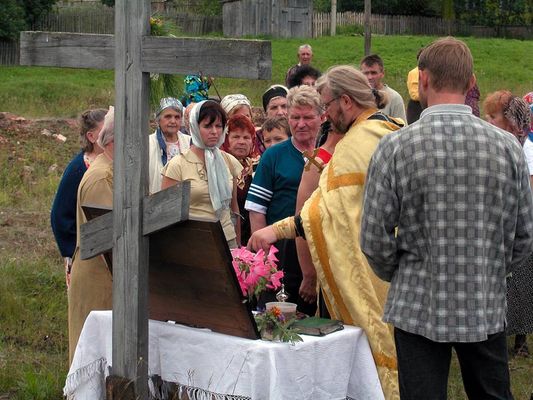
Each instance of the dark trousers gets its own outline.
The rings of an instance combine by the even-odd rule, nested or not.
[[[420,102],[416,101],[414,101],[410,99],[407,106],[406,112],[406,116],[408,124],[411,124],[419,119],[422,109]]]
[[[400,394],[401,400],[447,400],[447,386],[451,357],[452,348],[454,348],[460,364],[464,387],[469,399],[474,400],[505,399],[513,399],[510,389],[510,379],[508,366],[507,345],[505,332],[490,335],[486,341],[471,343],[442,343],[432,341],[422,336],[414,334],[395,328],[394,331],[397,353]]]

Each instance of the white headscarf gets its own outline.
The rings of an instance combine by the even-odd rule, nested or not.
[[[199,121],[198,121],[201,108],[206,101],[206,99],[194,105],[190,113],[190,132],[193,144],[197,147],[205,150],[205,165],[207,173],[208,187],[211,202],[216,215],[220,218],[220,214],[223,209],[229,208],[232,197],[232,187],[229,183],[229,177],[225,160],[219,148],[223,143],[225,139],[225,133],[222,134],[214,147],[206,147],[200,135]]]
[[[114,107],[110,105],[108,111],[104,118],[104,122],[101,130],[98,135],[97,144],[103,149],[108,144],[114,140]]]
[[[239,106],[247,106],[251,110],[251,104],[249,100],[245,95],[239,94],[231,94],[226,96],[222,99],[220,104],[228,115],[232,112],[232,110]]]

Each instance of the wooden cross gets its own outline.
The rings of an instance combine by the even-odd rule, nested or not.
[[[32,32],[21,32],[21,65],[33,65],[80,68],[115,69],[115,135],[113,212],[100,218],[108,219],[109,224],[100,226],[107,234],[100,233],[113,248],[113,375],[123,377],[125,382],[134,382],[128,387],[124,386],[121,398],[148,399],[148,287],[147,283],[148,265],[148,238],[144,235],[152,230],[149,221],[155,221],[161,225],[175,223],[162,216],[161,212],[175,211],[174,218],[182,217],[181,208],[175,197],[183,198],[183,192],[178,188],[174,189],[174,203],[169,200],[163,208],[161,201],[166,194],[149,199],[148,187],[149,73],[187,74],[201,70],[205,75],[252,79],[271,79],[271,45],[268,41],[150,37],[150,2],[146,0],[117,0],[115,4],[115,35],[102,35]],[[103,247],[94,247],[95,251],[105,251]],[[111,236],[110,224],[111,218],[113,228]]]

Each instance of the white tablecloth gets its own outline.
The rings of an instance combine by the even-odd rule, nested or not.
[[[189,391],[191,398],[207,398],[206,393],[217,399],[232,395],[240,395],[254,400],[297,399],[321,400],[346,399],[365,399],[378,400],[384,398],[366,336],[360,328],[347,326],[342,330],[323,337],[302,336],[304,341],[295,345],[257,340],[249,340],[204,330],[150,320],[149,325],[149,375],[160,375],[163,380],[177,383]],[[93,311],[86,320],[65,385],[64,392],[68,399],[92,400],[105,398],[105,381],[112,358],[112,311]]]

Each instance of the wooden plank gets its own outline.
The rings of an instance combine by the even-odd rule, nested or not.
[[[271,79],[272,70],[271,55],[271,45],[270,41],[253,40],[182,38],[158,37],[144,36],[142,40],[142,72],[178,74],[187,74],[193,71],[200,71],[207,75],[235,78],[252,79]],[[113,35],[81,34],[77,33],[22,32],[20,46],[20,65],[34,65],[79,68],[114,69],[114,40]],[[206,63],[206,54],[210,56]]]
[[[111,211],[110,213],[103,215],[80,226],[80,256],[82,260],[89,259],[112,249],[113,245],[113,214]]]
[[[145,36],[142,40],[142,70],[147,72],[181,74],[187,74],[193,71],[201,71],[205,75],[247,79],[271,79],[272,68],[271,59],[271,45],[270,41],[252,40],[223,39],[179,38],[155,37]]]
[[[207,328],[217,332],[253,339],[259,339],[257,328],[248,303],[243,296],[233,267],[231,255],[220,222],[210,222],[189,220],[167,228],[150,236],[150,319],[170,320],[189,325]]]
[[[189,219],[190,182],[183,182],[164,190],[145,197],[143,221],[143,233],[145,236],[158,231],[172,224]]]
[[[122,377],[110,375],[106,379],[106,400],[136,400],[137,398],[135,395],[135,382]]]
[[[145,133],[149,131],[149,74],[141,70],[141,37],[149,34],[150,3],[144,0],[117,0],[115,4],[115,133],[114,156],[114,194],[113,205],[114,227],[113,270],[113,315],[112,374],[134,381],[136,398],[148,399],[148,297],[148,238],[143,236],[143,218],[142,214],[143,198],[148,192],[148,137]]]
[[[61,67],[82,68],[107,69],[113,69],[114,65],[114,42],[113,35],[45,32],[21,32],[20,41],[20,65],[54,66]]]

